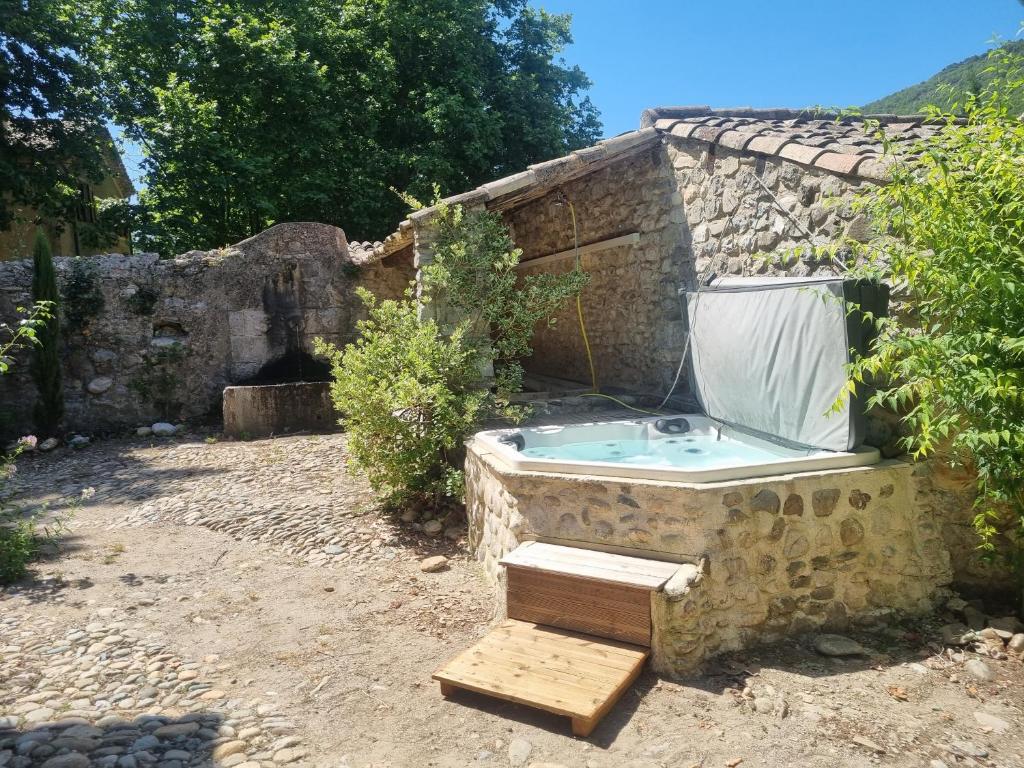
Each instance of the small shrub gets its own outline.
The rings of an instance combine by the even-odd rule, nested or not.
[[[6,513],[0,513],[0,585],[12,584],[24,577],[28,564],[38,555],[39,545],[33,519],[16,519]]]
[[[534,330],[540,322],[550,321],[567,300],[578,295],[588,282],[589,276],[577,267],[564,274],[519,275],[515,269],[523,252],[515,246],[507,227],[497,213],[484,210],[468,210],[439,203],[436,220],[437,236],[434,246],[434,261],[423,269],[427,291],[443,296],[447,304],[462,314],[469,322],[469,327],[485,336],[490,348],[483,344],[482,350],[491,356],[495,366],[497,391],[503,395],[521,390],[523,371],[520,361],[532,353],[531,342]]]
[[[899,288],[911,311],[879,320],[879,337],[872,354],[852,365],[852,383],[882,382],[871,403],[900,413],[908,432],[904,445],[916,458],[937,454],[972,471],[976,477],[977,504],[974,522],[984,552],[1003,555],[1017,578],[1021,602],[1024,607],[1024,398],[1024,188],[1024,125],[1010,108],[1012,98],[1024,91],[1024,60],[999,49],[992,54],[994,78],[979,94],[968,96],[948,114],[932,108],[929,116],[943,128],[905,155],[892,150],[892,183],[868,190],[857,204],[875,220],[879,236],[867,247],[865,274],[881,274]]]
[[[331,394],[349,436],[348,444],[354,466],[364,472],[373,488],[384,494],[386,505],[412,503],[436,507],[461,494],[463,474],[459,468],[463,438],[472,431],[492,397],[481,385],[479,349],[467,338],[468,323],[463,323],[446,336],[433,321],[420,322],[413,299],[377,301],[367,289],[357,290],[368,309],[368,319],[358,322],[359,339],[341,350],[318,339],[315,352],[331,360],[333,379]]]

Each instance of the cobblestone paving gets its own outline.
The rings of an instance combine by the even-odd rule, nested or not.
[[[129,512],[108,523],[111,529],[161,523],[199,525],[240,538],[270,544],[314,564],[351,561],[386,561],[395,558],[404,535],[398,525],[374,511],[374,496],[365,482],[344,472],[343,466],[347,455],[342,434],[278,439],[268,449],[268,442],[206,444],[196,441],[172,444],[154,441],[153,447],[124,452],[102,443],[63,457],[32,475],[34,489],[48,484],[60,494],[75,496],[82,484],[68,484],[68,478],[80,477],[95,489],[94,503],[121,501],[134,502]]]
[[[55,634],[56,622],[31,611],[30,598],[8,598],[0,625],[0,761],[2,768],[89,768],[180,768],[211,764],[232,768],[270,768],[285,764],[301,765],[306,753],[293,733],[295,725],[275,712],[274,706],[258,700],[237,700],[216,683],[217,656],[210,656],[201,661],[180,658],[109,608],[97,610],[90,624]]]

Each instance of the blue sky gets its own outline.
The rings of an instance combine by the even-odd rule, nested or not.
[[[533,4],[552,12],[572,13],[575,44],[564,54],[567,62],[580,65],[594,82],[591,98],[601,112],[606,136],[637,128],[642,109],[662,105],[707,104],[712,106],[801,107],[814,105],[844,107],[860,105],[927,78],[945,66],[987,49],[994,35],[1014,40],[1024,19],[1024,6],[1016,0],[751,0],[633,0],[534,0]]]

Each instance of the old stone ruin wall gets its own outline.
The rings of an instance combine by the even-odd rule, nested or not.
[[[62,355],[66,410],[65,425],[68,430],[106,432],[161,420],[218,420],[223,387],[256,378],[281,381],[324,377],[324,364],[312,361],[312,343],[315,336],[339,344],[353,340],[356,320],[365,315],[354,289],[362,285],[384,299],[399,297],[414,277],[408,249],[374,260],[362,246],[350,248],[343,230],[321,223],[281,224],[231,247],[207,252],[193,251],[165,261],[152,254],[98,256],[78,261],[102,296],[102,307],[77,327],[68,321],[65,300]],[[35,389],[29,374],[27,349],[17,353],[12,373],[0,380],[0,413],[6,418],[0,430],[7,437],[30,432]],[[9,322],[15,318],[15,307],[31,303],[32,261],[0,262],[0,316]],[[74,260],[62,257],[54,260],[64,294]]]

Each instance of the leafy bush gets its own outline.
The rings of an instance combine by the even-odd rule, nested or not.
[[[331,359],[334,381],[331,395],[347,429],[353,464],[365,472],[374,488],[384,493],[388,504],[410,503],[437,507],[461,497],[463,442],[487,415],[521,418],[523,410],[508,403],[505,395],[520,388],[522,375],[519,359],[530,354],[530,342],[535,324],[551,317],[566,299],[579,292],[587,278],[577,269],[567,275],[518,278],[514,269],[520,256],[498,214],[441,205],[435,223],[437,230],[433,263],[424,269],[422,302],[440,298],[459,315],[455,328],[442,327],[436,320],[422,320],[410,290],[404,300],[377,302],[367,290],[358,293],[369,309],[369,318],[358,324],[360,338],[342,351],[317,339],[317,353]],[[482,374],[486,362],[496,363],[496,393]]]
[[[588,281],[588,275],[577,268],[560,275],[549,274],[518,276],[515,269],[523,252],[515,246],[499,214],[480,209],[467,211],[461,207],[439,204],[433,262],[424,268],[424,277],[428,291],[443,294],[444,300],[469,321],[470,327],[489,337],[499,395],[514,392],[521,388],[523,371],[520,360],[532,353],[530,345],[535,327],[542,321],[553,322],[553,317],[566,301],[579,293]]]
[[[471,432],[489,401],[489,393],[481,388],[479,348],[467,338],[468,323],[463,323],[446,336],[434,321],[421,322],[413,299],[377,301],[368,290],[360,288],[357,293],[368,308],[369,318],[358,323],[359,339],[342,351],[318,338],[315,352],[330,359],[334,379],[330,389],[349,436],[348,444],[355,466],[365,472],[373,488],[385,494],[385,502],[391,505],[411,502],[435,507],[461,491],[462,476],[458,461],[464,437]]]
[[[11,584],[25,575],[27,565],[38,555],[40,542],[37,536],[35,518],[22,518],[15,510],[0,508],[0,585]]]
[[[867,271],[889,278],[907,300],[910,311],[879,321],[880,334],[874,354],[854,364],[851,379],[885,381],[871,402],[901,412],[909,432],[905,446],[917,457],[938,453],[977,472],[976,526],[984,551],[1005,553],[1015,568],[1024,593],[1024,407],[1024,125],[1008,107],[1009,99],[1024,89],[1023,61],[1004,50],[996,52],[993,78],[983,91],[953,108],[967,118],[962,123],[934,108],[930,117],[943,122],[942,130],[906,155],[896,154],[891,183],[870,191],[859,204],[872,215],[881,235],[869,246]]]

